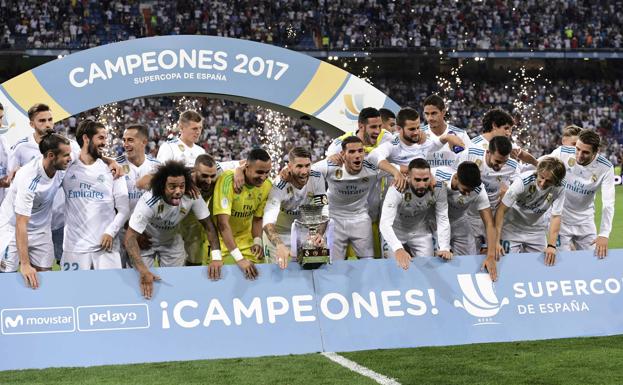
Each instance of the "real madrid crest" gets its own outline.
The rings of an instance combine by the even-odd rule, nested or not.
[[[104,175],[100,175],[97,177],[97,181],[100,183],[104,183]]]
[[[178,147],[180,151],[184,152],[184,146],[183,144],[179,144]]]
[[[489,144],[487,143],[483,143],[483,149],[488,150],[488,148]]]
[[[533,194],[536,190],[536,185],[533,184],[532,186],[531,184],[528,190],[530,194]]]
[[[365,183],[367,183],[369,180],[369,178],[367,177],[365,177],[361,180]]]
[[[464,205],[465,201],[465,198],[462,196],[461,195],[458,199],[459,206],[460,205]]]
[[[476,158],[475,163],[478,167],[480,167],[482,163],[481,159],[477,159]]]
[[[162,202],[160,202],[158,206],[157,212],[158,214],[162,214],[164,209],[164,203]]]
[[[498,175],[496,178],[497,181],[500,182],[502,181],[502,176]]]
[[[576,162],[575,158],[569,158],[568,160],[568,164],[571,168],[572,167],[574,166]]]
[[[341,169],[337,169],[335,173],[335,178],[337,179],[341,179],[342,177],[342,171]]]
[[[407,202],[410,202],[412,198],[412,196],[410,192],[406,192],[404,196],[404,200]]]
[[[596,174],[592,174],[591,179],[591,180],[594,184],[597,180],[597,176]]]
[[[183,215],[185,215],[187,211],[185,211],[187,210],[183,207],[180,208],[180,213]]]
[[[130,170],[130,169],[129,165],[125,164],[124,166],[123,164],[123,169],[126,174],[128,174]]]
[[[546,198],[546,201],[550,203],[552,202],[553,198],[553,194],[551,193],[549,193]]]
[[[287,191],[288,194],[292,194],[293,193],[293,189],[292,186],[288,186]]]

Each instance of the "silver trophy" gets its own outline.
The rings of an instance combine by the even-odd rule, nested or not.
[[[322,265],[330,262],[330,255],[326,240],[326,229],[330,218],[322,214],[323,205],[313,204],[302,204],[299,208],[300,214],[300,218],[295,220],[294,223],[296,234],[296,240],[297,260],[304,269],[315,269]]]

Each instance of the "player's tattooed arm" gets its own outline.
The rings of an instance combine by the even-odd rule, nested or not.
[[[266,234],[268,239],[276,248],[276,262],[282,270],[286,268],[291,258],[291,251],[288,245],[283,242],[280,237],[276,230],[275,224],[271,223],[264,226],[264,230]]]
[[[267,237],[271,243],[272,243],[276,246],[281,245],[279,244],[284,244],[279,235],[276,231],[275,224],[271,224],[264,225],[264,230],[266,233]]]
[[[141,290],[141,294],[147,299],[151,299],[153,292],[153,281],[160,281],[160,277],[150,272],[148,268],[142,260],[139,245],[137,239],[139,234],[133,229],[130,227],[126,230],[125,243],[126,250],[132,261],[133,265],[140,275],[139,283]]]

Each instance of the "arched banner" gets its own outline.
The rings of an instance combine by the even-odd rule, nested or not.
[[[10,129],[28,127],[27,109],[34,104],[41,102],[51,106],[55,120],[59,120],[102,105],[139,97],[178,94],[211,96],[265,106],[298,118],[309,119],[311,124],[332,134],[353,129],[359,112],[365,106],[383,107],[396,111],[399,106],[386,95],[365,81],[337,67],[304,54],[278,47],[245,40],[210,36],[194,36],[164,36],[125,41],[85,50],[47,63],[7,81],[0,86],[0,101],[4,104],[9,127],[8,138],[10,143],[23,135],[22,130]]]

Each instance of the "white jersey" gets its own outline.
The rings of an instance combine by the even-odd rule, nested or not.
[[[537,174],[531,170],[516,177],[503,198],[502,203],[509,208],[505,216],[505,224],[511,225],[515,228],[524,230],[527,232],[532,232],[544,230],[546,223],[540,220],[543,215],[551,208],[551,216],[562,215],[563,206],[565,199],[565,181],[563,180],[560,186],[551,186],[545,189],[540,189],[537,184]]]
[[[369,193],[375,184],[379,174],[377,167],[364,159],[361,171],[357,174],[349,174],[344,165],[339,166],[325,159],[316,163],[312,166],[312,170],[320,173],[328,184],[328,190],[327,194],[329,206],[329,216],[334,219],[354,219],[368,216],[368,211],[367,202]]]
[[[303,204],[308,204],[327,205],[327,197],[325,189],[325,182],[320,172],[311,170],[307,184],[300,189],[298,189],[290,183],[279,179],[274,183],[268,198],[264,211],[263,222],[264,226],[268,224],[274,224],[278,233],[290,234],[292,222],[300,217],[299,207]]]
[[[188,147],[178,136],[162,144],[159,149],[157,156],[157,160],[163,163],[169,160],[174,160],[183,162],[185,166],[190,168],[194,167],[196,158],[200,155],[205,154],[205,150],[200,146],[195,144],[191,147]]]
[[[19,140],[10,148],[8,164],[8,168],[11,172],[16,169],[24,165],[34,159],[42,156],[42,155],[39,149],[39,145],[35,142],[34,134],[32,134]]]
[[[492,209],[495,210],[499,204],[500,188],[504,185],[509,186],[513,178],[518,175],[518,162],[509,158],[499,171],[495,171],[487,165],[486,158],[486,150],[475,147],[471,147],[467,150],[462,152],[458,158],[453,168],[456,170],[459,164],[465,161],[470,161],[476,163],[480,170],[481,174],[481,178],[487,194]],[[469,210],[471,215],[478,214],[473,210]]]
[[[34,138],[34,133],[17,141],[10,149],[8,161],[8,171],[11,172],[23,166],[35,158],[41,158],[42,156],[39,147]],[[51,228],[54,230],[63,227],[65,218],[64,213],[64,196],[61,188],[57,191],[58,197],[56,202],[53,207]],[[70,140],[72,160],[79,158],[80,147],[76,141]]]
[[[16,214],[22,215],[30,217],[28,224],[28,231],[32,233],[41,232],[48,233],[51,229],[51,220],[53,205],[57,192],[60,188],[65,171],[56,171],[52,178],[48,177],[43,167],[43,158],[37,158],[32,160],[18,170],[12,183],[9,189],[5,200],[0,207],[0,226],[7,224],[15,227],[15,218]]]
[[[596,191],[601,187],[602,199],[602,215],[599,236],[608,237],[612,228],[612,223],[614,214],[615,200],[614,170],[612,165],[603,155],[597,155],[591,163],[586,166],[577,165],[575,154],[575,147],[562,146],[553,151],[551,155],[560,159],[566,166],[566,179],[565,201],[562,218],[562,224],[573,225],[594,221],[594,201]]]
[[[367,160],[374,164],[378,165],[382,160],[386,160],[391,163],[403,166],[407,166],[410,162],[412,160],[416,158],[422,158],[426,159],[432,153],[441,149],[443,145],[438,138],[432,139],[428,139],[422,144],[413,144],[409,145],[405,143],[397,136],[394,140],[385,142],[377,147],[368,155]]]
[[[9,148],[6,139],[6,135],[0,135],[0,178],[4,178],[8,173]],[[7,190],[6,188],[0,188],[0,203],[3,201]]]
[[[155,173],[156,169],[160,164],[160,162],[154,158],[148,155],[146,155],[143,162],[139,167],[130,162],[124,154],[116,158],[116,162],[124,169],[125,175],[124,177],[126,181],[128,190],[129,204],[130,211],[131,213],[140,198],[146,191],[136,187],[136,182],[144,176]]]
[[[202,220],[209,217],[210,213],[209,209],[205,201],[201,198],[193,199],[183,194],[180,204],[177,206],[170,205],[159,197],[155,197],[151,191],[147,191],[139,200],[129,220],[129,227],[141,234],[146,231],[151,238],[152,243],[152,247],[169,244],[174,241],[178,233],[178,228],[179,224],[189,213],[192,210],[198,220]]]
[[[86,165],[78,159],[68,167],[63,183],[63,187],[66,198],[65,206],[66,210],[63,251],[82,253],[99,251],[102,236],[106,233],[114,237],[123,226],[129,215],[129,206],[127,185],[124,178],[114,179],[108,167],[101,159],[97,159],[92,165]]]
[[[435,169],[434,173],[435,179],[444,183],[446,188],[448,207],[448,215],[451,225],[465,218],[465,215],[469,208],[473,207],[478,212],[487,208],[490,208],[490,203],[485,188],[483,184],[475,188],[467,195],[462,195],[459,190],[453,190],[451,186],[451,181],[455,173],[452,169],[445,167]]]
[[[433,190],[428,190],[424,196],[418,197],[410,186],[402,194],[392,185],[388,190],[383,205],[380,223],[380,230],[385,240],[394,252],[403,247],[401,241],[396,237],[394,229],[404,234],[431,234],[436,226],[440,250],[450,250],[450,226],[448,218],[448,209],[446,189],[442,182],[438,181]]]
[[[447,142],[441,149],[427,153],[425,158],[428,162],[431,168],[444,167],[450,167],[458,157],[458,154],[453,151]],[[449,124],[446,124],[446,128],[442,135],[454,134],[462,140],[466,148],[470,147],[471,140],[464,130]],[[429,139],[434,140],[439,140],[439,136],[432,131],[428,125],[423,126],[420,130],[426,134]]]

